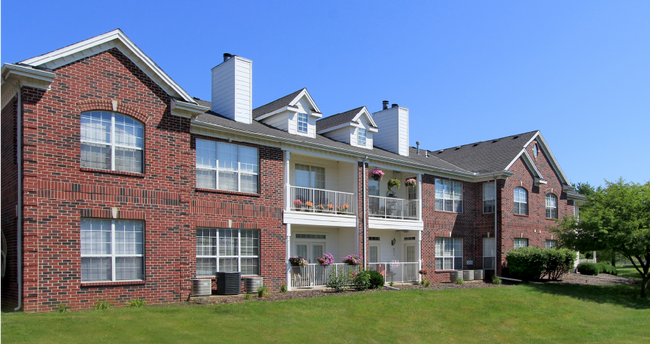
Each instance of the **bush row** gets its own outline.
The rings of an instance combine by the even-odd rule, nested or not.
[[[507,267],[509,272],[513,277],[528,281],[540,279],[546,277],[552,280],[557,280],[562,274],[566,273],[574,266],[574,262],[576,258],[576,253],[568,249],[556,249],[558,248],[549,249],[534,247],[525,247],[509,251],[506,255]]]
[[[605,273],[615,275],[617,275],[616,267],[607,264],[601,263],[580,263],[577,268],[579,273],[586,275],[591,275],[596,276],[601,273]]]

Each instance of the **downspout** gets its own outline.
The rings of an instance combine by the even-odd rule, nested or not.
[[[364,270],[368,269],[367,268],[367,262],[368,258],[366,254],[366,249],[367,227],[367,209],[366,200],[367,196],[366,176],[366,165],[368,162],[368,157],[366,156],[363,162],[363,204],[363,242],[362,240],[363,246],[363,257]]]
[[[495,174],[495,189],[494,187],[495,195],[495,208],[494,223],[495,229],[494,227],[495,249],[495,268],[494,276],[498,278],[498,272],[497,259],[498,253],[497,249],[498,245],[497,228],[498,224],[498,200],[499,200],[497,192],[497,185],[498,181]]]

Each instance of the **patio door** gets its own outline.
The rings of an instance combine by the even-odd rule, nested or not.
[[[370,246],[369,249],[369,258],[368,262],[371,263],[378,263],[379,261],[379,246]]]
[[[306,242],[304,243],[296,243],[296,254],[306,259],[310,263],[318,263],[317,258],[322,257],[325,250],[325,242]]]
[[[405,264],[403,272],[404,276],[403,278],[405,282],[408,281],[413,281],[417,280],[417,269],[418,265],[413,263],[417,262],[416,251],[416,245],[405,245],[405,261],[409,264]]]

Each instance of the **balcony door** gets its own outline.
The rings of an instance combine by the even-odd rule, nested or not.
[[[323,189],[325,188],[325,168],[300,164],[297,163],[295,166],[295,180],[296,186]]]
[[[308,260],[309,263],[318,263],[317,258],[322,257],[325,252],[326,244],[325,242],[309,242],[301,241],[296,243],[296,254]]]

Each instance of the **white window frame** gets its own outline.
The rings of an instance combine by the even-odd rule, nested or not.
[[[463,238],[439,238],[435,238],[435,263],[436,271],[457,270],[463,270]],[[448,245],[444,243],[451,241],[451,253],[445,252],[444,248]],[[445,268],[445,261],[451,261],[451,269]],[[458,262],[456,261],[460,258],[460,263],[456,266]],[[438,269],[439,265],[442,269]]]
[[[557,219],[558,217],[558,198],[554,194],[550,193],[545,196],[546,216],[547,219]]]
[[[357,137],[357,144],[360,146],[365,147],[367,144],[367,134],[366,129],[362,128],[358,128]]]
[[[114,112],[104,111],[91,111],[87,112],[81,113],[81,117],[95,113],[105,113],[111,115],[111,121],[109,133],[109,143],[101,140],[94,140],[84,135],[83,121],[80,119],[80,142],[91,145],[100,145],[110,147],[111,155],[111,162],[110,171],[115,171],[133,173],[144,173],[145,154],[144,150],[145,140],[144,124],[133,117]],[[141,138],[142,146],[138,148],[137,143],[133,145],[118,144],[116,138],[116,116],[128,118],[134,121],[135,124],[139,126],[142,132],[142,137],[135,136],[136,141]],[[116,156],[116,148],[121,148],[141,151],[142,158],[139,171],[116,170],[116,166],[115,162]],[[102,169],[97,167],[89,166],[84,166],[84,161],[82,160],[83,154],[80,154],[80,165],[85,168]],[[92,125],[85,130],[91,131],[93,130]],[[91,136],[97,137],[99,135],[96,134]]]
[[[259,149],[255,147],[224,142],[201,139],[196,138],[195,154],[196,158],[196,187],[198,188],[240,192],[255,193],[259,193],[260,188],[259,175],[260,164],[259,159]],[[237,146],[237,169],[223,169],[219,167],[218,145]],[[209,166],[209,164],[199,164],[198,146],[198,142],[207,142],[215,145],[215,154],[214,158],[215,162],[215,167]],[[219,189],[219,176],[220,172],[235,173],[237,176],[237,190]],[[254,149],[256,157],[255,158],[256,162],[253,166],[253,170],[242,171],[241,148]],[[199,181],[198,174],[200,170],[207,171],[213,171],[215,176],[215,188],[211,188],[206,186],[200,186]],[[250,190],[242,191],[242,175],[251,176],[256,180],[255,185],[257,190],[251,191]]]
[[[521,215],[528,215],[528,192],[525,188],[521,187],[515,187],[513,194],[513,203],[514,205],[513,210],[514,214]],[[526,212],[522,213],[522,205],[523,205],[525,211]],[[524,198],[522,201],[522,194]]]
[[[447,179],[435,178],[435,210],[448,212],[463,213],[463,183]],[[441,186],[445,186],[444,190]]]
[[[557,240],[546,240],[545,244],[545,248],[552,248],[557,247]]]
[[[298,113],[297,116],[297,131],[300,133],[308,133],[309,123],[309,119],[307,114],[305,113]]]
[[[493,237],[491,238],[483,238],[483,270],[494,270],[496,267],[496,241]],[[491,260],[492,267],[486,267],[486,261]],[[485,243],[491,241],[491,243],[487,244]],[[487,247],[492,246],[494,247]]]
[[[483,184],[483,213],[485,214],[494,213],[496,206],[496,197],[495,182],[488,182]]]
[[[525,238],[515,238],[514,241],[513,245],[513,249],[515,249],[529,246],[529,239]]]
[[[215,272],[208,274],[200,274],[197,267],[196,274],[197,277],[214,277],[216,272],[220,271],[220,267],[219,258],[237,258],[238,269],[240,272],[242,267],[241,263],[242,259],[257,259],[257,274],[242,274],[242,276],[256,276],[260,275],[261,263],[260,265],[261,247],[261,233],[259,230],[245,229],[203,228],[197,228],[196,235],[196,252],[197,266],[199,259],[215,259]],[[220,231],[237,231],[237,240],[236,255],[220,255],[219,252]],[[242,243],[242,231],[253,231],[257,232],[257,255],[242,255],[241,251]],[[199,230],[210,230],[208,238],[216,238],[214,254],[205,255],[199,254]]]
[[[303,187],[307,187],[319,189],[325,189],[326,177],[326,171],[325,167],[315,166],[310,165],[301,163],[296,163],[294,167],[294,179],[296,186]],[[298,185],[298,178],[297,176],[298,166],[303,166],[308,167],[309,177],[309,186],[302,185]],[[316,173],[315,169],[322,169],[322,187],[316,185]],[[305,170],[299,170],[302,171],[307,171]]]
[[[98,218],[82,218],[81,221],[111,221],[110,240],[110,253],[104,254],[84,254],[82,250],[80,250],[80,256],[82,260],[85,258],[111,258],[111,280],[83,280],[83,266],[81,270],[80,276],[82,283],[105,282],[109,282],[140,281],[144,280],[145,274],[144,248],[145,238],[145,223],[141,220],[110,220]],[[140,246],[141,246],[141,254],[134,253],[128,254],[116,254],[116,222],[138,222],[142,223],[142,230]],[[116,279],[116,258],[140,258],[142,261],[141,265],[142,269],[141,274],[143,278],[141,279]],[[83,245],[83,235],[80,235],[80,245]],[[80,232],[84,230],[80,228]]]

